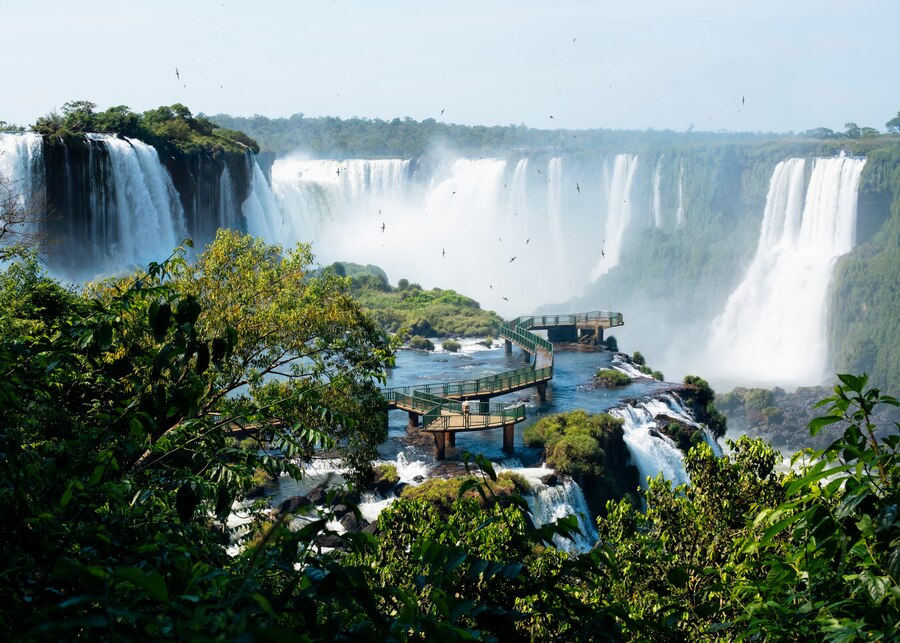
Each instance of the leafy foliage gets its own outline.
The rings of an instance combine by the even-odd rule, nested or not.
[[[95,112],[97,105],[89,101],[79,100],[64,103],[61,114],[54,112],[38,119],[31,129],[51,141],[78,138],[89,132],[109,132],[132,138],[136,138],[153,145],[161,152],[188,154],[204,151],[214,156],[229,153],[259,152],[259,145],[243,132],[222,128],[202,116],[193,116],[188,108],[179,103],[154,109],[138,114],[123,105],[111,107],[102,112]]]
[[[619,370],[602,368],[597,371],[595,375],[596,380],[601,384],[608,387],[613,387],[626,386],[632,382],[631,378],[627,375]]]

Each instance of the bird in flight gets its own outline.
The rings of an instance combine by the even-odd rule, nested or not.
[[[579,194],[580,194],[580,186],[577,181],[576,184],[576,189]]]
[[[385,231],[385,227],[386,227],[384,222],[383,221],[381,229],[382,233]]]
[[[603,250],[601,250],[601,254],[604,259],[605,257],[605,251]]]
[[[539,169],[537,169],[538,174],[541,174],[541,170]]]
[[[337,176],[340,176],[340,172],[341,170],[339,166],[336,171]]]
[[[505,297],[502,297],[503,300],[508,302],[509,301],[507,297],[503,296]]]
[[[176,78],[180,80],[180,74],[178,69],[176,66],[175,70]]]
[[[442,115],[443,115],[445,110],[443,107],[440,113]]]
[[[530,238],[529,238],[527,239],[526,240],[526,244],[524,245],[528,245],[529,241],[530,243]]]
[[[744,96],[742,96],[742,105],[745,104],[746,100]]]
[[[492,291],[493,290],[493,286],[490,284],[489,283],[489,287]]]
[[[445,255],[445,249],[446,248],[442,249],[442,257],[446,256]]]
[[[510,263],[514,261],[515,261],[516,257],[517,256],[513,256],[509,261]]]

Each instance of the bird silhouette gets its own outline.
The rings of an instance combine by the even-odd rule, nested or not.
[[[502,237],[498,237],[498,238],[500,242],[504,241],[502,239]]]
[[[537,169],[538,174],[541,174],[541,170],[539,169]]]
[[[503,300],[508,302],[509,301],[507,297],[503,296],[505,297],[502,297]]]
[[[381,229],[382,233],[385,231],[385,227],[386,227],[384,222],[383,221]]]
[[[440,113],[442,115],[443,115],[445,110],[443,107]]]
[[[580,186],[576,181],[576,189],[579,194],[580,194]]]
[[[513,256],[509,261],[510,263],[516,260],[516,256]]]
[[[442,257],[445,257],[445,249],[442,249]]]
[[[524,245],[528,245],[529,241],[530,243],[530,238],[529,238],[527,239],[526,240],[526,244]]]
[[[180,80],[180,74],[178,69],[176,66],[175,70],[176,78]]]
[[[606,258],[605,257],[605,251],[601,250],[601,253],[602,257]]]
[[[552,119],[555,117],[552,115],[550,115],[550,119]]]
[[[341,168],[338,167],[336,170],[337,177],[338,176],[340,176]]]
[[[489,287],[492,291],[493,290],[493,286],[490,284],[489,283]]]
[[[744,96],[742,96],[742,105],[745,104],[746,100]]]

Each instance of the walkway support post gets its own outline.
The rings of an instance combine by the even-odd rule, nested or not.
[[[515,424],[513,423],[503,424],[503,451],[509,453],[513,452],[514,448],[514,430]]]
[[[508,355],[512,353],[512,342],[509,340],[505,340],[505,351]]]
[[[540,402],[546,402],[547,381],[537,382],[536,386],[538,397]]]
[[[419,414],[409,410],[408,415],[409,416],[408,423],[408,428],[413,429],[419,427]]]
[[[435,460],[441,461],[445,460],[446,454],[446,436],[445,432],[440,431],[433,433],[435,442],[434,451],[434,456]]]
[[[456,442],[456,433],[455,431],[453,432],[448,432],[447,435],[447,439],[446,441],[448,446],[455,448]]]

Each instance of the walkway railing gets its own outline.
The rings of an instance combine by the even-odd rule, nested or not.
[[[382,394],[388,403],[423,416],[423,431],[456,431],[492,428],[518,422],[525,418],[525,404],[512,406],[482,402],[460,402],[470,398],[491,397],[549,381],[553,375],[553,346],[550,341],[530,331],[531,328],[584,323],[597,323],[609,327],[623,325],[622,314],[613,312],[595,311],[581,314],[536,316],[523,316],[501,326],[498,335],[530,354],[529,366],[471,380],[461,380],[382,389]],[[549,363],[538,368],[538,353]]]

